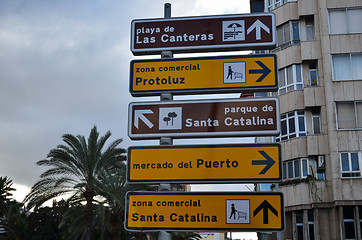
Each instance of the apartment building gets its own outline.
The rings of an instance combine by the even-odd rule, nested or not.
[[[362,239],[362,178],[361,174],[362,164],[362,0],[251,0],[251,6],[257,8],[263,5],[264,10],[275,13],[277,30],[277,47],[269,52],[276,54],[278,59],[278,74],[279,90],[271,95],[280,97],[281,134],[273,140],[282,145],[283,179],[279,184],[279,190],[285,194],[286,229],[280,234],[269,234],[262,237],[269,239],[302,239],[321,240]]]

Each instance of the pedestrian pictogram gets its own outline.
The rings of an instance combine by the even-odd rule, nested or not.
[[[246,72],[245,62],[225,62],[224,65],[224,83],[245,83],[246,81],[246,77],[245,70]]]
[[[245,224],[245,223],[249,224],[250,222],[250,200],[242,200],[237,199],[233,200],[226,200],[226,213],[227,211],[226,217],[227,215],[226,223],[229,224],[234,224],[238,223]]]

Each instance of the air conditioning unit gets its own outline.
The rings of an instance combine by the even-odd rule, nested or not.
[[[325,168],[325,157],[323,156],[318,156],[318,170],[324,170]]]

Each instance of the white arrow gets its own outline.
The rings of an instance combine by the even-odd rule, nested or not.
[[[138,130],[139,123],[139,119],[140,119],[151,129],[154,125],[143,115],[146,114],[153,114],[153,111],[150,109],[146,109],[144,110],[135,110],[135,116],[134,125]]]
[[[270,29],[265,25],[258,19],[258,20],[253,23],[247,30],[247,35],[255,29],[256,29],[256,40],[261,40],[261,29],[263,29],[268,33],[270,34]]]

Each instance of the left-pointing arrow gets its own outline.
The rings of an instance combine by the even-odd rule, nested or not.
[[[135,110],[135,116],[134,125],[138,130],[139,124],[139,120],[141,120],[150,128],[152,128],[154,125],[148,120],[144,114],[153,114],[153,111],[150,109],[146,109],[142,110]]]

